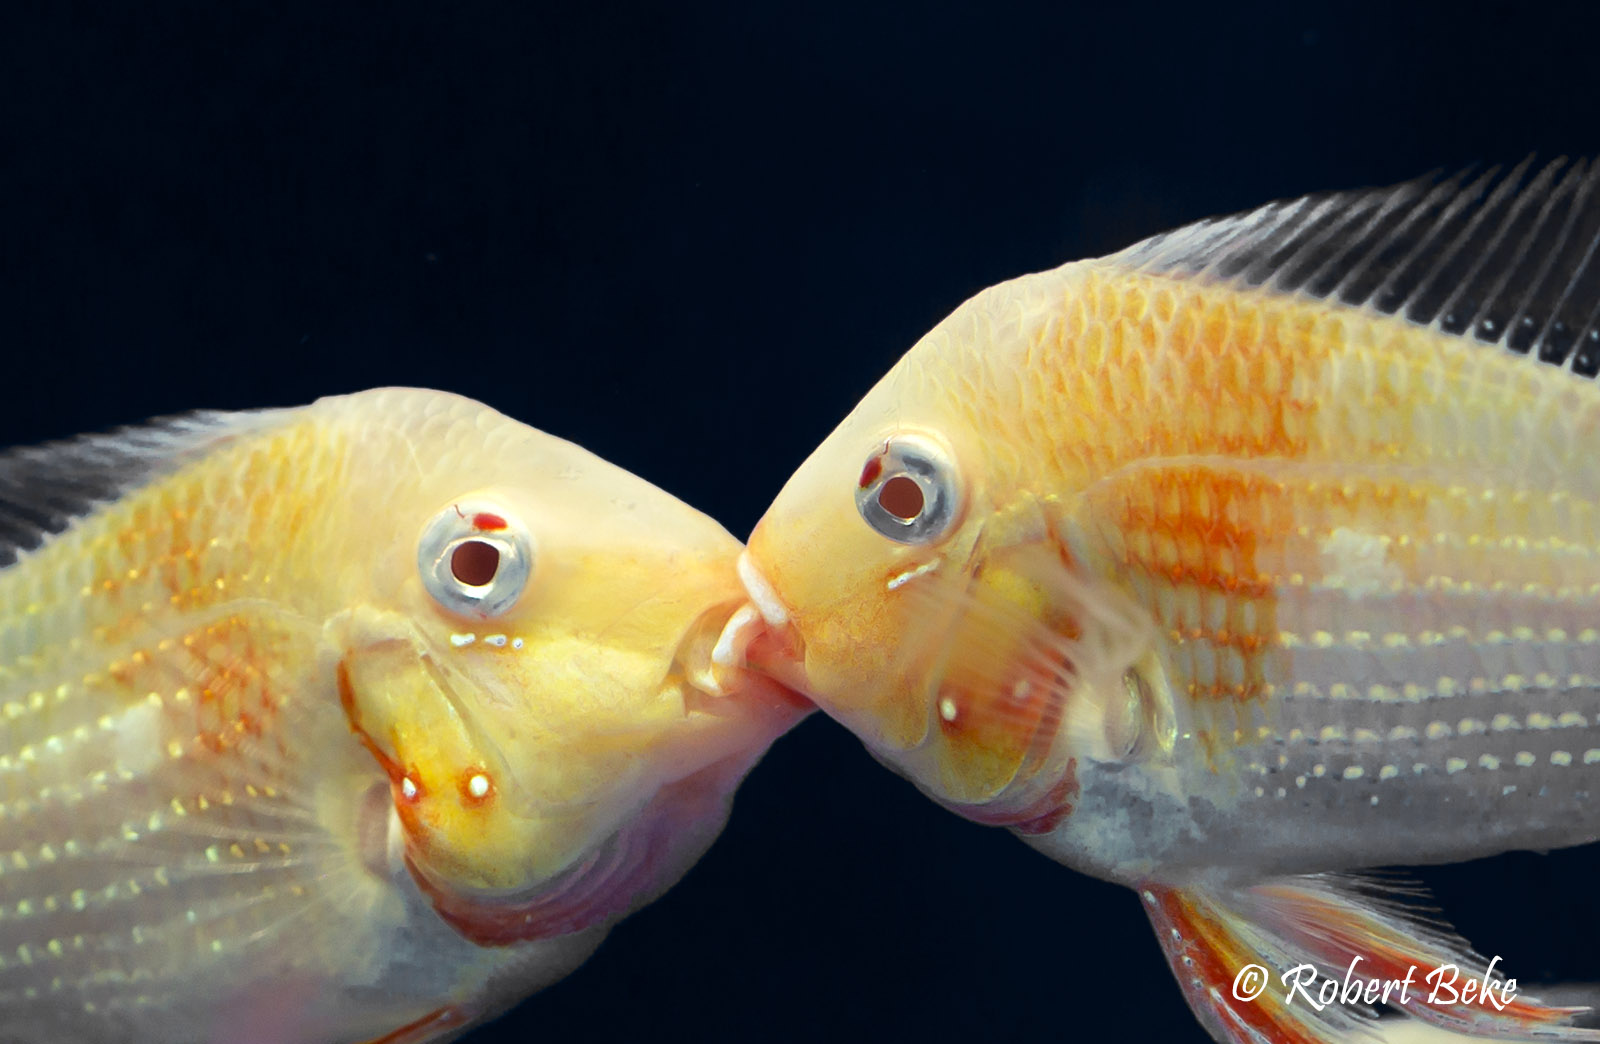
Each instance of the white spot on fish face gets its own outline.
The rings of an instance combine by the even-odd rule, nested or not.
[[[1378,591],[1387,590],[1403,582],[1403,574],[1388,558],[1390,540],[1387,536],[1365,533],[1345,527],[1335,528],[1324,540],[1320,548],[1324,574],[1322,582],[1325,586],[1344,590],[1352,601]]]
[[[953,722],[957,716],[958,710],[957,706],[953,699],[949,697],[945,697],[940,699],[938,706],[940,717],[947,722]]]
[[[418,798],[419,791],[418,787],[414,780],[407,776],[401,780],[401,793],[405,800],[410,801],[414,801]]]
[[[524,640],[520,637],[513,638],[511,644],[513,649],[521,650],[524,646]]]
[[[497,648],[506,646],[508,642],[507,636],[503,634],[488,635],[484,639],[485,643],[489,645]]]
[[[477,635],[470,633],[452,633],[449,638],[451,645],[457,648],[461,648],[473,644],[476,640]]]
[[[478,799],[484,798],[490,791],[490,781],[486,775],[479,773],[470,777],[467,786],[467,790],[471,797]]]
[[[895,590],[909,582],[933,571],[939,567],[940,559],[934,559],[915,568],[901,573],[891,578],[886,585],[886,589],[891,591]]]

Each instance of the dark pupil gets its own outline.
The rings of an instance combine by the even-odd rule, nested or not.
[[[494,578],[499,567],[500,552],[495,546],[480,540],[469,540],[457,545],[451,555],[451,572],[455,579],[464,585],[478,587],[488,585]]]
[[[880,489],[877,498],[880,506],[891,515],[904,521],[914,520],[921,514],[925,506],[923,493],[916,481],[906,475],[898,475],[887,480]]]

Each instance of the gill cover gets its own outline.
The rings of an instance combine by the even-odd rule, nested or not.
[[[512,778],[498,749],[482,732],[450,688],[443,666],[433,659],[406,618],[370,609],[355,612],[340,621],[340,645],[349,650],[337,665],[340,697],[351,726],[388,775],[394,809],[406,833],[408,862],[435,887],[508,895],[532,886],[571,859],[575,839],[557,823],[535,823],[503,791]]]

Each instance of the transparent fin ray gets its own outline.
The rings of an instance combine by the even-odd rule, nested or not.
[[[155,420],[144,425],[0,453],[0,568],[13,562],[22,553],[39,546],[48,537],[66,530],[76,518],[204,455],[223,442],[266,426],[288,411],[266,410],[238,412],[202,411]]]
[[[1341,874],[1276,879],[1241,888],[1145,886],[1140,894],[1177,980],[1196,1015],[1216,1040],[1233,1044],[1326,1044],[1371,1036],[1375,1011],[1363,998],[1348,1004],[1336,999],[1319,1008],[1310,998],[1324,999],[1321,983],[1332,979],[1343,993],[1347,980],[1412,981],[1403,994],[1396,985],[1381,1002],[1438,1027],[1488,1041],[1598,1041],[1600,1032],[1571,1024],[1588,1009],[1547,1005],[1519,990],[1509,992],[1503,968],[1473,952],[1465,942],[1411,904],[1422,895],[1416,888]],[[1462,1002],[1466,983],[1492,982],[1491,1001]],[[1454,967],[1455,979],[1446,971],[1430,982],[1426,976]]]
[[[1109,259],[1142,271],[1206,279],[1343,303],[1486,342],[1593,378],[1600,370],[1600,206],[1595,199],[1600,167],[1558,159],[1536,170],[1531,157],[1504,174],[1494,169],[1472,179],[1463,174],[1441,182],[1432,176],[1388,188],[1320,194],[1271,204],[1242,214],[1206,220],[1136,243]]]

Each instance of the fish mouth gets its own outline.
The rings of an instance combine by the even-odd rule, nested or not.
[[[686,627],[659,684],[663,695],[675,691],[683,699],[684,720],[672,742],[677,753],[641,801],[559,870],[511,889],[471,888],[436,878],[418,861],[416,849],[406,849],[407,867],[440,916],[463,937],[479,945],[494,946],[576,933],[615,921],[657,897],[681,877],[720,833],[739,782],[780,736],[817,708],[796,691],[739,663],[718,664],[713,655],[724,642],[755,640],[766,624],[741,615],[742,600],[734,599],[705,610]],[[462,716],[471,719],[471,707],[457,700]]]
[[[736,600],[709,609],[692,624],[679,644],[673,663],[673,673],[681,676],[688,688],[684,695],[686,710],[724,716],[732,712],[753,712],[773,718],[783,732],[816,708],[792,678],[752,666],[751,650],[769,645],[773,626],[758,604]]]
[[[946,777],[951,751],[972,704],[960,699],[960,683],[951,676],[950,655],[965,640],[959,615],[935,635],[923,635],[930,653],[910,674],[927,678],[917,704],[927,709],[926,734],[912,746],[895,745],[880,752],[940,804],[973,821],[1007,826],[1024,833],[1046,832],[1069,811],[1077,790],[1074,763],[1063,760],[1059,750],[1067,707],[1062,675],[1072,671],[1071,663],[1031,662],[1017,671],[1005,694],[986,702],[990,721],[1023,720],[1023,692],[1037,702],[1025,711],[1029,720],[1014,737],[1016,761],[1008,776],[989,787],[954,788],[954,793],[932,782]],[[746,550],[736,565],[750,601],[731,617],[716,647],[726,663],[744,663],[802,693],[812,693],[803,638],[790,610]],[[1022,617],[1000,621],[1015,630],[1031,629],[1037,622]],[[947,696],[955,696],[964,709],[947,715]]]
[[[778,597],[773,588],[751,558],[746,549],[740,553],[736,563],[736,570],[749,598],[767,624],[774,629],[782,629],[788,624],[790,616],[787,608]]]
[[[738,556],[736,568],[748,600],[730,616],[714,646],[713,660],[723,670],[746,668],[746,672],[771,680],[814,709],[807,695],[810,691],[805,665],[805,647],[792,615],[746,550]]]

